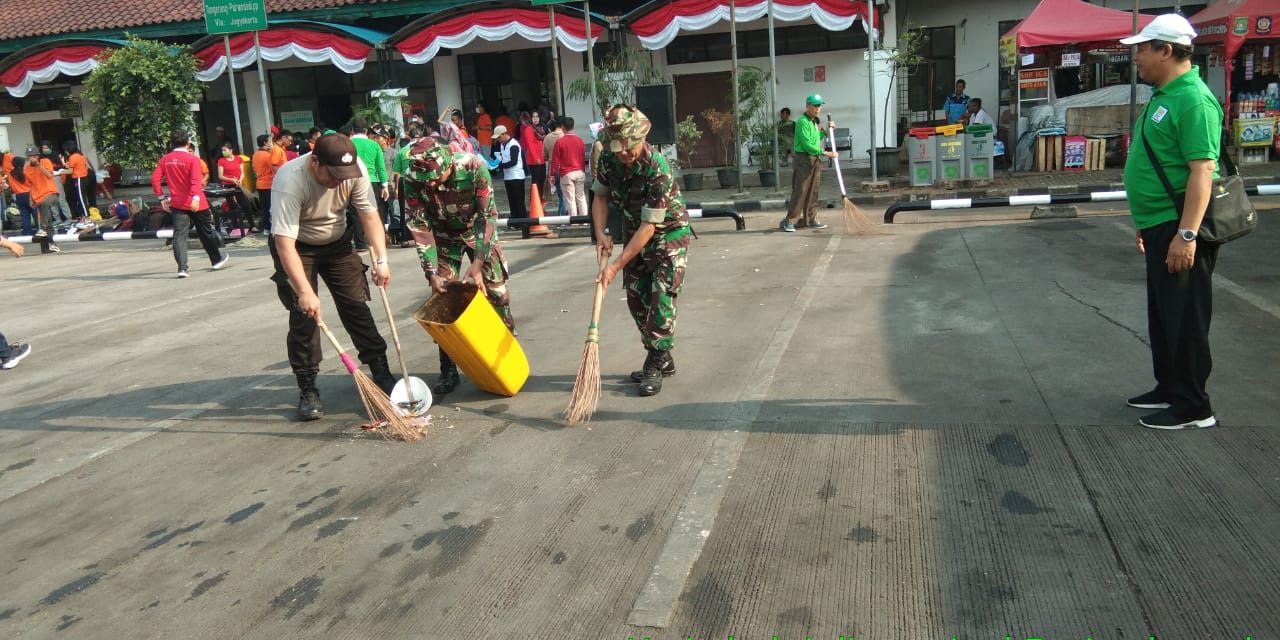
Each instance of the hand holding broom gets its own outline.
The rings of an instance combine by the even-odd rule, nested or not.
[[[599,354],[599,322],[605,289],[602,279],[598,277],[596,283],[591,321],[589,326],[579,370],[573,387],[569,404],[565,412],[567,426],[573,426],[589,421],[597,407],[601,392],[601,384]],[[598,254],[601,275],[608,264],[609,251],[603,247]]]

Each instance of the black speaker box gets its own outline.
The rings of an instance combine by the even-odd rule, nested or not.
[[[636,105],[651,121],[651,129],[647,139],[650,144],[658,145],[675,144],[676,140],[676,124],[674,98],[674,87],[670,83],[660,85],[645,85],[636,87]]]

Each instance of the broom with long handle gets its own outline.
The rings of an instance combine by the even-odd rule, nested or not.
[[[571,394],[571,398],[565,411],[566,425],[573,426],[589,421],[597,407],[601,392],[601,384],[599,354],[599,322],[605,289],[604,283],[596,282],[592,315],[577,376]],[[608,263],[608,253],[600,258],[600,274]]]
[[[371,422],[367,430],[377,430],[387,439],[403,441],[412,441],[420,439],[425,433],[421,420],[403,416],[394,407],[388,397],[371,378],[360,370],[359,365],[345,351],[325,323],[318,316],[315,323],[338,352],[344,365],[354,378],[360,397]]]
[[[847,234],[852,235],[863,235],[875,232],[873,222],[848,197],[837,157],[833,159],[833,164],[839,185],[843,203],[842,215]],[[836,151],[836,142],[834,134],[834,124],[829,114],[827,116],[829,138],[832,150]]]

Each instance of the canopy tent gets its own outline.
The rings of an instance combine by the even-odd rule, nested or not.
[[[1247,39],[1275,39],[1280,37],[1273,29],[1275,17],[1280,17],[1280,0],[1221,0],[1190,17],[1189,21],[1197,28],[1198,34],[1195,45],[1223,45],[1226,60],[1230,61]]]
[[[1021,50],[1067,45],[1074,45],[1082,48],[1101,45],[1116,45],[1120,39],[1133,35],[1133,16],[1131,12],[1102,7],[1080,0],[1042,0],[1025,19],[1001,37],[1002,48],[1006,46]],[[1138,19],[1139,29],[1153,20],[1155,16],[1140,14]]]
[[[259,32],[262,56],[265,61],[277,62],[292,58],[314,63],[327,62],[350,74],[361,72],[374,47],[387,40],[387,33],[345,25],[299,20],[274,20],[269,20],[269,29]],[[227,70],[226,51],[222,35],[210,35],[191,45],[199,64],[196,76],[200,81],[211,82]],[[237,70],[248,67],[256,61],[253,33],[239,33],[230,36],[232,66]]]
[[[624,19],[646,49],[655,50],[665,48],[683,31],[697,31],[706,29],[719,22],[729,20],[729,0],[655,0],[631,12]],[[774,19],[786,22],[793,22],[810,19],[829,31],[844,31],[857,23],[865,26],[868,7],[866,0],[773,0]],[[738,23],[767,17],[768,0],[740,0],[734,4]],[[877,13],[877,25],[882,24]]]
[[[495,42],[518,36],[533,42],[545,43],[551,41],[551,19],[548,10],[509,5],[478,9],[465,7],[426,16],[411,23],[395,33],[387,41],[410,63],[425,64],[438,55],[441,49],[456,49],[464,47],[478,38],[487,41]],[[588,49],[587,36],[582,11],[558,5],[555,12],[562,17],[555,24],[556,40],[572,51],[583,52]],[[593,15],[591,40],[596,42],[604,33],[605,21]]]
[[[76,76],[86,75],[99,65],[98,56],[105,51],[126,45],[124,41],[109,39],[82,39],[78,38],[41,43],[15,52],[0,62],[0,82],[11,96],[19,98],[26,96],[35,84],[51,82],[61,74]]]

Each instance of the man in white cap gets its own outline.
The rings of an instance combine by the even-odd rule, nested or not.
[[[494,136],[498,141],[497,151],[498,169],[502,172],[511,218],[527,218],[528,215],[524,199],[525,187],[525,173],[521,146],[518,141],[514,139],[506,126],[498,124],[493,131]]]
[[[1190,63],[1196,31],[1180,14],[1159,15],[1138,34],[1119,42],[1136,46],[1135,62],[1140,78],[1155,85],[1151,98],[1136,124],[1124,172],[1124,181],[1132,217],[1138,230],[1136,245],[1145,255],[1147,288],[1149,340],[1156,388],[1128,400],[1130,406],[1157,411],[1138,420],[1144,426],[1157,429],[1204,428],[1217,424],[1205,387],[1212,365],[1208,337],[1212,308],[1212,275],[1219,247],[1196,239],[1211,196],[1211,183],[1217,177],[1223,118],[1221,106],[1200,78],[1199,69]]]

